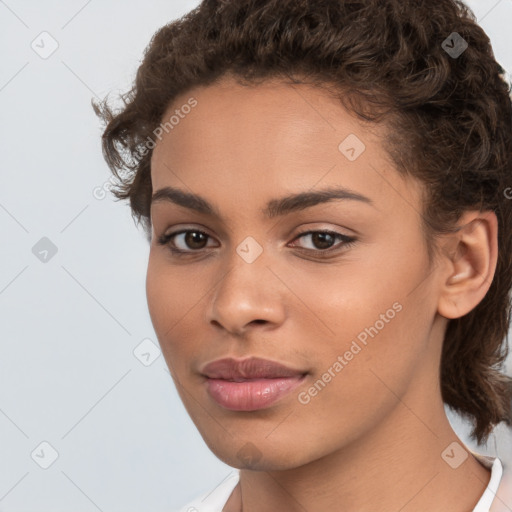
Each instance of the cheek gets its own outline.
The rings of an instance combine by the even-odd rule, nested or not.
[[[363,259],[350,261],[337,272],[332,272],[330,277],[323,281],[329,285],[322,290],[322,303],[326,305],[331,304],[333,313],[337,310],[344,315],[344,320],[361,328],[369,327],[379,320],[380,316],[390,309],[389,316],[395,318],[393,305],[397,303],[403,307],[409,304],[417,304],[427,299],[428,292],[427,279],[429,272],[427,266],[427,257],[414,242],[414,233],[404,234],[410,238],[408,247],[401,239],[395,239],[391,236],[387,237],[386,243],[379,243],[365,249]]]
[[[368,258],[366,261],[348,261],[336,267],[309,270],[294,268],[295,272],[288,275],[287,283],[295,294],[289,296],[290,310],[295,310],[297,321],[305,323],[310,331],[316,330],[316,337],[335,343],[355,337],[361,331],[377,322],[381,323],[381,315],[386,315],[391,319],[395,318],[396,311],[404,301],[407,292],[400,275],[395,274],[396,270],[393,265],[386,266],[378,264]]]
[[[150,254],[146,276],[146,293],[148,308],[153,325],[158,337],[163,332],[165,319],[169,319],[169,313],[173,311],[173,298],[175,295],[174,290],[167,288],[168,281],[163,270],[154,257]]]
[[[301,325],[299,332],[304,333],[301,348],[307,360],[314,362],[318,377],[331,368],[339,356],[345,356],[350,371],[344,371],[346,377],[361,383],[361,393],[365,388],[359,374],[368,371],[368,367],[374,365],[396,368],[397,373],[417,364],[418,351],[422,350],[435,307],[431,296],[429,304],[428,270],[423,255],[404,251],[403,244],[400,252],[392,246],[378,248],[374,257],[369,256],[363,261],[348,261],[335,269],[327,268],[312,272],[296,271],[290,287],[303,302],[294,300],[290,308],[303,313],[294,316]],[[370,374],[365,382],[370,386],[376,378]]]
[[[327,291],[323,309],[317,309],[318,316],[325,319],[335,334],[331,336],[332,342],[320,343],[309,354],[310,359],[317,362],[315,380],[329,381],[316,402],[319,408],[322,401],[328,410],[335,410],[341,403],[356,408],[352,413],[360,416],[361,422],[371,408],[387,408],[396,400],[389,390],[393,390],[399,395],[403,394],[414,377],[415,368],[419,367],[428,349],[428,337],[432,308],[426,299],[425,288],[420,294],[411,293],[412,284],[422,280],[421,261],[414,268],[410,267],[390,279],[381,272],[368,273],[369,279],[364,286],[356,274],[343,282],[346,286],[343,292],[336,291],[336,283],[332,283]]]
[[[184,273],[177,267],[172,267],[159,255],[150,254],[146,277],[146,295],[149,313],[152,323],[165,357],[179,348],[179,344],[172,341],[180,338],[180,331],[183,327],[186,316],[192,313],[191,309],[198,299],[194,300],[193,294],[200,297],[200,293],[191,286],[186,284]]]

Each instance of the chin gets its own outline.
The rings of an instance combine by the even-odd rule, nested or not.
[[[266,440],[251,440],[247,439],[243,441],[235,437],[226,437],[221,443],[204,439],[209,448],[216,457],[226,464],[237,469],[257,471],[279,471],[291,469],[298,467],[308,462],[307,454],[298,446],[294,444],[287,446],[273,444]]]

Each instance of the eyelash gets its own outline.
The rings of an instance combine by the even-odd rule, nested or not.
[[[170,243],[173,237],[182,234],[192,232],[202,234],[210,238],[213,238],[203,231],[196,229],[188,229],[161,235],[157,240],[158,245],[167,246],[167,247],[174,257],[183,257],[203,251],[205,249],[201,249],[186,251],[174,248]],[[294,241],[307,235],[319,233],[326,234],[342,239],[341,249],[350,247],[356,243],[357,239],[331,230],[310,230],[299,233],[294,239]],[[340,251],[340,247],[333,246],[327,249],[302,249],[302,251],[317,253],[321,254],[320,258],[330,256],[332,252],[336,253]],[[322,255],[327,254],[326,256]]]

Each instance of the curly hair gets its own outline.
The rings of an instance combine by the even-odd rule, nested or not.
[[[505,79],[505,71],[496,61],[488,36],[477,23],[473,12],[461,0],[204,0],[196,9],[158,29],[147,47],[130,91],[120,95],[124,106],[116,111],[106,98],[92,106],[105,125],[102,140],[103,156],[117,181],[112,191],[116,199],[129,199],[133,218],[143,225],[149,240],[151,228],[150,207],[152,190],[150,162],[155,135],[161,134],[164,113],[177,96],[197,86],[212,84],[229,75],[245,86],[276,77],[291,83],[308,83],[330,91],[350,111],[366,122],[381,123],[389,130],[382,143],[400,175],[412,175],[425,184],[422,223],[431,263],[439,235],[456,231],[456,223],[467,209],[494,210],[498,220],[498,260],[494,278],[484,299],[462,318],[450,319],[445,333],[441,363],[441,390],[444,403],[474,423],[471,437],[482,444],[500,421],[512,425],[512,379],[502,371],[508,352],[508,330],[510,325],[512,276],[512,106],[511,86]]]

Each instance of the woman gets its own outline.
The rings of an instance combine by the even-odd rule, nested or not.
[[[511,378],[502,373],[510,315],[512,236],[512,111],[510,91],[487,37],[469,10],[459,1],[299,0],[206,0],[196,9],[155,33],[122,110],[116,113],[104,102],[94,108],[107,124],[103,137],[105,158],[119,181],[116,197],[130,200],[132,211],[145,228],[151,246],[146,280],[148,307],[164,356],[184,405],[209,448],[220,459],[237,470],[215,489],[182,508],[191,511],[355,511],[475,512],[512,510],[511,462],[471,452],[456,435],[445,414],[445,404],[473,422],[472,438],[483,443],[499,422],[512,423]]]

